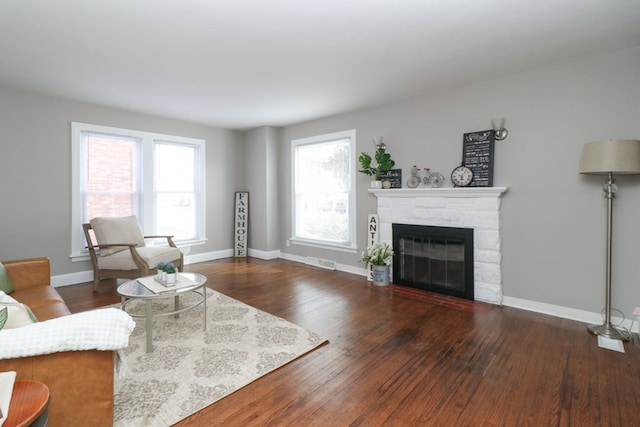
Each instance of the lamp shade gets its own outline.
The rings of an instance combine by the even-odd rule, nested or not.
[[[580,165],[579,172],[583,174],[606,174],[610,172],[618,174],[640,174],[640,140],[609,140],[605,141],[598,141],[585,144],[582,154]]]

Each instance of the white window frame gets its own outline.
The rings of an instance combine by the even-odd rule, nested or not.
[[[356,197],[356,165],[355,160],[356,138],[356,130],[352,129],[333,133],[291,140],[291,234],[289,239],[291,243],[313,247],[324,248],[353,253],[357,251]],[[296,184],[295,180],[296,170],[296,148],[302,145],[321,144],[342,139],[349,139],[349,160],[350,178],[348,196],[348,200],[349,244],[344,245],[326,241],[316,240],[301,238],[296,236]]]
[[[76,122],[71,122],[72,198],[71,225],[71,251],[70,258],[74,261],[80,261],[89,259],[88,251],[84,246],[84,234],[82,229],[83,199],[81,186],[82,160],[82,134],[87,132],[141,140],[141,168],[140,172],[141,186],[141,214],[140,223],[145,235],[154,235],[153,227],[155,220],[154,210],[155,199],[154,176],[154,147],[156,142],[168,142],[180,144],[194,145],[198,147],[198,154],[197,201],[200,220],[198,230],[198,235],[194,240],[184,241],[176,241],[176,245],[180,247],[186,247],[199,244],[203,244],[207,241],[206,232],[206,187],[205,140],[171,135]]]

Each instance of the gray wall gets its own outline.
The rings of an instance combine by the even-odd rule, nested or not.
[[[244,163],[246,190],[250,192],[250,203],[249,246],[252,251],[259,251],[260,258],[268,258],[277,257],[277,252],[279,248],[278,187],[278,129],[271,127],[261,127],[244,133]]]
[[[216,252],[231,250],[234,190],[251,191],[251,247],[266,255],[278,250],[297,258],[308,255],[335,260],[352,269],[362,268],[358,253],[364,249],[366,216],[376,210],[376,199],[367,192],[370,178],[358,173],[357,184],[358,254],[286,244],[291,230],[290,140],[353,128],[357,130],[357,151],[374,151],[373,137],[383,135],[394,158],[407,177],[412,164],[441,171],[445,176],[460,162],[462,133],[489,128],[491,118],[505,116],[510,135],[506,141],[496,143],[495,185],[510,187],[503,200],[503,276],[505,296],[599,313],[604,303],[605,201],[601,190],[603,178],[579,175],[576,171],[584,142],[612,138],[640,138],[640,50],[634,49],[594,59],[570,63],[487,82],[425,94],[404,102],[276,129],[267,127],[243,133],[197,125],[0,87],[0,260],[48,255],[52,261],[52,274],[59,275],[90,270],[88,262],[70,263],[70,121],[76,121],[206,139],[207,143],[207,244],[192,247],[189,255],[206,259]],[[623,310],[628,317],[640,300],[639,268],[637,243],[640,238],[640,176],[625,176],[618,179],[620,190],[615,203],[613,306]]]
[[[231,249],[233,240],[232,233],[234,190],[243,186],[242,158],[243,154],[242,133],[209,127],[45,96],[25,91],[0,87],[0,201],[0,260],[45,256],[51,258],[52,274],[58,275],[91,270],[90,262],[70,262],[71,175],[70,122],[74,121],[205,139],[207,160],[207,244],[191,247],[190,254],[207,253]]]
[[[360,268],[359,255],[294,245],[286,248],[286,240],[290,235],[290,140],[354,128],[357,132],[357,151],[374,152],[373,137],[382,135],[396,163],[406,178],[413,164],[442,172],[448,178],[451,170],[461,162],[462,133],[490,128],[492,117],[505,117],[509,138],[496,144],[494,185],[510,187],[503,199],[502,225],[503,233],[503,282],[505,296],[598,313],[604,305],[605,233],[605,202],[602,191],[603,177],[578,175],[578,164],[583,144],[589,141],[607,139],[640,139],[640,51],[633,49],[589,60],[569,63],[482,83],[439,91],[395,104],[304,123],[282,129],[280,156],[282,160],[282,251],[293,256],[317,256]],[[640,176],[624,176],[617,179],[621,190],[615,202],[614,281],[613,306],[623,310],[629,318],[634,306],[640,306],[640,268],[638,244],[640,240]],[[370,178],[358,173],[357,204],[359,253],[365,246],[366,215],[376,211],[376,198],[367,192]]]

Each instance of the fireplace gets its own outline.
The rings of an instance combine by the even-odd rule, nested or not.
[[[473,229],[473,253],[472,268],[474,300],[498,304],[502,303],[502,255],[500,217],[502,195],[507,191],[507,187],[474,187],[462,188],[370,189],[369,192],[377,198],[378,227],[380,231],[379,241],[393,244],[392,224],[403,224]]]
[[[392,224],[394,257],[393,262],[393,283],[467,299],[474,300],[473,249],[473,229],[465,228],[399,224]]]

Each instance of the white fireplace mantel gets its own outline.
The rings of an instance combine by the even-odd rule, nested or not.
[[[508,187],[465,187],[456,188],[451,187],[447,188],[420,188],[412,189],[408,188],[394,189],[369,189],[368,191],[378,197],[435,197],[458,198],[496,197],[501,197],[508,189]]]
[[[508,187],[478,187],[450,188],[382,189],[370,189],[369,193],[377,197],[377,211],[379,218],[380,241],[391,244],[393,236],[392,229],[393,223],[470,228],[474,230],[474,294],[476,300],[497,304],[502,304],[502,281],[501,264],[502,258],[500,216],[502,195],[508,191]]]

